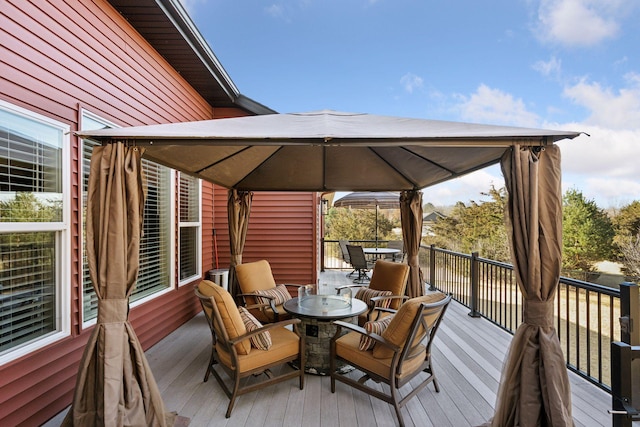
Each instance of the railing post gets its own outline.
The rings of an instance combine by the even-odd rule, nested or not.
[[[620,285],[620,316],[621,342],[611,342],[611,371],[612,417],[612,427],[631,427],[634,419],[640,416],[640,306],[638,285],[626,282]]]
[[[325,271],[325,240],[323,236],[321,239],[321,251],[320,256],[321,262],[320,271],[323,272]]]
[[[478,252],[472,252],[470,260],[470,268],[471,286],[470,305],[471,311],[467,314],[472,317],[480,317],[479,311],[477,311],[479,299],[479,285],[478,264],[477,260],[478,256]]]
[[[435,246],[433,243],[431,246],[430,244],[429,261],[429,279],[430,285],[429,289],[430,291],[434,291],[436,290],[435,281],[436,274],[435,273]]]

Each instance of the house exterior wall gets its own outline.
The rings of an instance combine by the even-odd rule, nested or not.
[[[0,101],[10,104],[68,125],[71,132],[78,130],[82,112],[87,111],[120,126],[129,126],[249,115],[245,110],[230,108],[213,109],[107,2],[100,0],[4,0],[0,5]],[[67,261],[69,292],[64,313],[68,313],[69,333],[57,341],[0,365],[0,426],[39,425],[58,413],[71,403],[80,358],[93,327],[82,324],[82,161],[81,142],[72,134],[68,137],[69,191],[67,201],[70,214],[66,232],[69,238]],[[316,206],[314,193],[265,193],[256,196],[247,243],[247,261],[265,257],[271,261],[278,281],[307,283],[315,280],[316,258],[314,223]],[[168,291],[132,307],[129,318],[143,347],[147,349],[195,315],[200,309],[192,291],[192,282],[178,287],[177,270],[174,265],[172,286]],[[225,189],[203,182],[202,187],[202,274],[214,265],[214,250],[211,237],[214,227],[217,234],[220,268],[228,266],[229,256]],[[177,246],[177,230],[174,234],[173,251]]]
[[[252,206],[243,255],[243,262],[250,262],[265,259],[269,261],[276,283],[299,284],[307,284],[316,283],[319,269],[318,244],[319,240],[316,227],[320,200],[317,193],[299,192],[254,192]],[[226,268],[229,264],[229,239],[227,221],[227,202],[228,194],[226,189],[217,186],[214,195],[214,215],[216,219],[216,231],[219,267]]]

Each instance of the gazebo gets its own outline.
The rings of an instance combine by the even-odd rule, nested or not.
[[[422,220],[421,189],[500,162],[509,195],[509,224],[514,270],[524,297],[524,321],[514,337],[504,368],[493,425],[527,425],[543,419],[547,425],[572,425],[569,383],[562,353],[553,324],[553,299],[560,272],[561,223],[560,152],[554,142],[578,136],[579,132],[559,131],[402,118],[330,111],[319,112],[270,115],[78,132],[78,136],[98,141],[110,149],[98,150],[92,161],[102,163],[101,181],[94,184],[104,191],[144,191],[139,174],[130,174],[130,180],[111,179],[119,174],[118,168],[130,173],[129,162],[115,161],[120,155],[125,159],[141,154],[151,160],[229,188],[229,207],[232,267],[242,261],[243,230],[246,226],[253,191],[400,191],[403,236],[411,269],[409,296],[421,295],[423,285],[417,260]],[[104,232],[132,209],[126,201],[113,206],[104,198],[89,201],[89,210],[95,209],[96,227]],[[94,334],[101,334],[101,319],[128,324],[126,309],[112,302],[100,308]],[[92,382],[90,364],[83,362],[76,390],[83,388],[81,381]],[[144,384],[139,387],[151,396],[143,395],[141,401],[156,402],[155,387]],[[81,418],[77,410],[85,406],[81,393],[76,393],[71,414]],[[123,399],[114,379],[112,400]],[[127,230],[124,235],[135,235],[136,230]],[[161,413],[161,409],[152,406],[152,413]],[[134,341],[128,328],[121,328]],[[103,360],[96,347],[97,360]],[[143,379],[153,383],[152,375]],[[131,276],[130,267],[123,276]]]

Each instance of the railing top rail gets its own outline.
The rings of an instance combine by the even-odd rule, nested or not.
[[[561,276],[560,279],[560,283],[576,287],[590,291],[595,292],[601,293],[610,296],[619,297],[620,293],[619,289],[579,280]]]

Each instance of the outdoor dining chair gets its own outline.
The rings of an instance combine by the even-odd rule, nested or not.
[[[262,322],[275,322],[287,319],[291,317],[281,306],[292,297],[287,286],[283,284],[277,285],[273,276],[269,262],[266,259],[253,262],[245,263],[235,266],[235,272],[241,292],[238,296],[243,298],[244,305],[251,313],[255,317]],[[289,285],[297,290],[299,285]]]
[[[348,264],[351,265],[350,257],[348,252],[347,245],[349,245],[349,241],[348,240],[340,239],[339,242],[339,248],[340,246],[343,261]],[[349,274],[348,272],[347,277],[351,277],[358,272],[354,269]]]
[[[353,287],[360,287],[353,296],[363,301],[368,304],[368,309],[365,313],[358,315],[358,325],[363,326],[368,320],[375,320],[386,315],[386,311],[376,310],[376,308],[390,308],[396,311],[403,302],[409,298],[405,294],[410,269],[408,264],[394,262],[382,260],[378,260],[374,265],[372,275],[368,286],[364,285],[350,285],[342,286],[335,288],[339,294],[344,288]],[[372,319],[375,314],[376,319]]]
[[[372,267],[372,265],[367,259],[364,253],[362,246],[354,245],[347,245],[347,250],[349,254],[350,262],[355,271],[357,272],[358,276],[354,279],[354,283],[363,283],[370,280],[367,274]]]
[[[440,392],[433,367],[431,348],[434,337],[452,297],[438,292],[407,300],[394,315],[377,321],[367,322],[364,328],[342,321],[334,321],[337,331],[331,341],[330,353],[331,363],[330,373],[331,381],[331,392],[335,393],[335,382],[339,381],[393,405],[400,425],[404,426],[401,408],[427,385],[433,381],[436,392]],[[354,375],[338,371],[336,367],[339,360],[362,372],[362,377],[356,380]],[[368,386],[367,381],[385,384],[389,387]],[[403,390],[402,397],[399,390],[410,382],[411,391]],[[428,375],[419,381],[413,381],[418,375],[424,373]],[[348,333],[343,335],[345,329]]]
[[[304,389],[304,371],[301,367],[305,367],[305,334],[301,332],[299,327],[300,319],[291,319],[263,326],[242,307],[237,307],[230,293],[221,287],[210,281],[203,280],[193,290],[200,301],[212,334],[212,350],[204,381],[212,374],[230,400],[224,417],[229,418],[238,396],[284,381],[298,377],[300,390]],[[216,368],[218,365],[226,374],[230,380],[229,386]],[[292,324],[293,332],[286,327]],[[247,377],[253,377],[248,382]]]

